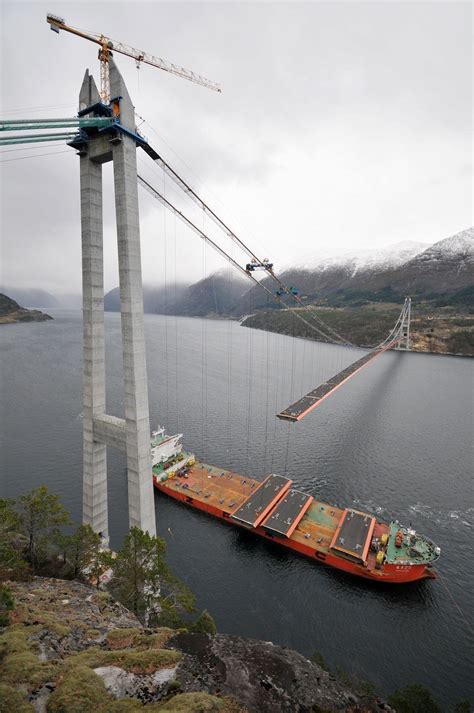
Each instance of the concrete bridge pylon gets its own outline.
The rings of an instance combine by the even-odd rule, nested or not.
[[[129,527],[136,526],[154,535],[156,531],[150,440],[148,393],[145,347],[138,197],[134,107],[120,72],[111,57],[109,62],[112,105],[124,131],[112,134],[105,132],[90,137],[80,150],[80,174],[83,299],[83,520],[108,541],[107,469],[106,450],[109,445],[126,453],[128,490]],[[106,414],[105,381],[106,366],[105,359],[102,189],[102,164],[113,161],[120,290],[124,386],[124,418]],[[86,116],[95,116],[101,108],[99,93],[93,78],[87,70],[80,90],[79,109]]]

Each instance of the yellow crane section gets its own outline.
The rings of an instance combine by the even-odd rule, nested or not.
[[[93,33],[67,25],[65,20],[49,13],[46,18],[51,30],[59,34],[60,30],[69,32],[99,45],[100,75],[100,92],[101,100],[105,103],[109,103],[110,97],[109,67],[108,62],[112,52],[117,52],[135,59],[138,68],[142,62],[158,68],[188,80],[217,92],[221,92],[221,86],[194,72],[120,42],[111,39],[102,34]]]

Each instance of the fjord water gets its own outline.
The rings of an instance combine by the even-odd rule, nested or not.
[[[211,611],[220,631],[268,640],[295,648],[308,657],[319,650],[330,665],[371,681],[384,693],[417,681],[429,687],[445,708],[464,697],[474,697],[470,675],[472,671],[472,637],[470,633],[473,583],[472,420],[472,359],[391,352],[376,360],[298,425],[277,421],[275,413],[361,355],[360,350],[315,343],[240,327],[237,323],[146,315],[146,329],[151,425],[163,424],[169,433],[184,432],[183,444],[204,461],[261,479],[270,471],[292,477],[296,486],[320,499],[369,511],[386,520],[396,518],[432,538],[442,549],[438,579],[409,585],[378,586],[332,570],[187,508],[156,492],[157,532],[167,540],[169,563],[196,594],[199,607]],[[80,312],[55,311],[53,322],[1,326],[1,496],[14,497],[43,482],[59,495],[76,520],[81,518],[81,451],[82,325]],[[127,529],[127,486],[124,456],[108,450],[111,546],[118,547]],[[107,412],[122,415],[120,316],[107,313]]]

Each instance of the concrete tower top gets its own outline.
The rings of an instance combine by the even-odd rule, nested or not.
[[[100,101],[100,96],[96,84],[92,75],[90,74],[88,69],[86,69],[80,91],[79,96],[79,111],[80,111]]]
[[[110,91],[111,99],[120,97],[120,124],[125,128],[135,132],[135,116],[134,107],[131,99],[122,76],[113,58],[109,58]]]

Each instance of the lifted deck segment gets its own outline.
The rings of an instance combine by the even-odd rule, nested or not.
[[[321,403],[326,398],[362,369],[387,350],[392,348],[400,341],[399,337],[381,348],[373,350],[332,377],[328,381],[323,383],[277,414],[278,418],[295,422],[301,420]]]

